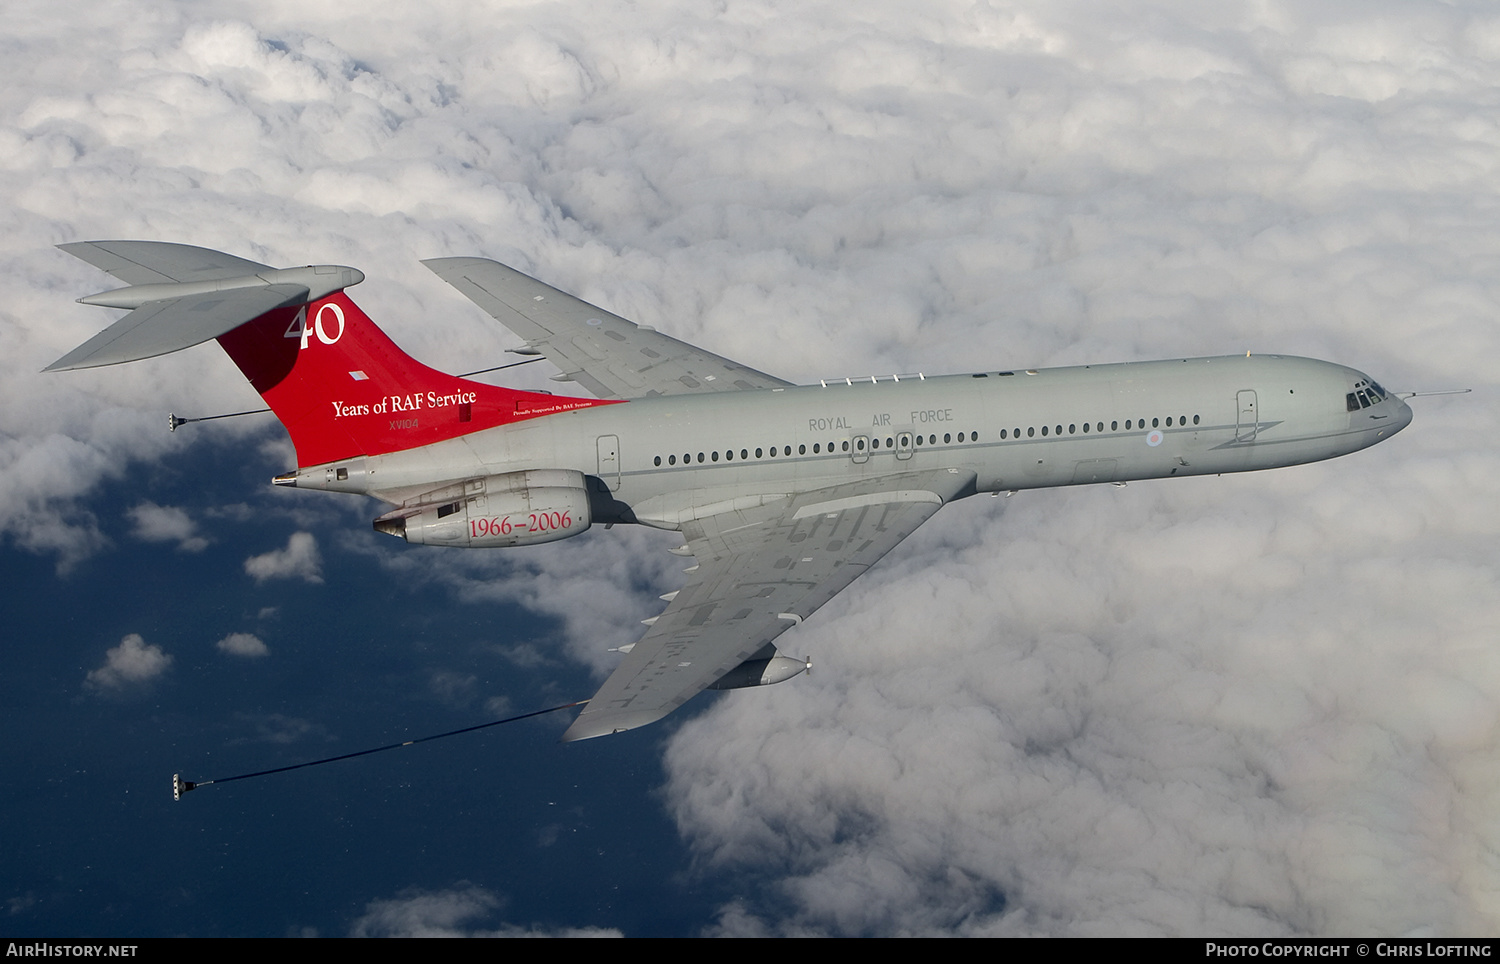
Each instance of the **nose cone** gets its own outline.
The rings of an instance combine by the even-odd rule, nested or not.
[[[1396,411],[1393,415],[1394,424],[1387,435],[1392,435],[1400,431],[1412,422],[1413,414],[1412,410],[1403,399],[1396,398],[1390,399],[1396,405]]]
[[[1414,414],[1405,401],[1393,395],[1387,395],[1384,401],[1353,416],[1356,420],[1361,415],[1365,416],[1364,437],[1369,446],[1390,438],[1404,429],[1412,420]]]

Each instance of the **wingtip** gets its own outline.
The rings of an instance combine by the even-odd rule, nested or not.
[[[630,711],[601,711],[591,714],[586,708],[560,738],[560,742],[572,742],[617,734],[656,722],[670,713],[674,706],[665,709],[659,708]]]
[[[421,259],[420,263],[441,276],[446,271],[453,268],[461,268],[480,263],[486,263],[487,259],[468,256],[451,256],[428,259]]]

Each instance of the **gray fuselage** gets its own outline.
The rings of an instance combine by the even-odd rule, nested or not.
[[[690,518],[744,499],[790,495],[866,478],[943,468],[970,470],[977,476],[975,491],[994,491],[1259,470],[1323,460],[1363,449],[1400,431],[1412,420],[1409,406],[1354,369],[1312,359],[1269,355],[1214,357],[937,377],[907,376],[840,380],[814,386],[645,398],[513,423],[420,448],[299,469],[297,486],[370,494],[397,505],[454,480],[534,469],[574,469],[592,478],[606,508],[595,521],[632,521],[672,529]]]

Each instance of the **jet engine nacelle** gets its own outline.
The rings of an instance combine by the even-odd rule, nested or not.
[[[534,545],[560,540],[586,531],[592,524],[590,504],[582,473],[571,470],[530,470],[467,480],[422,495],[413,503],[377,518],[373,527],[414,544],[478,548]]]

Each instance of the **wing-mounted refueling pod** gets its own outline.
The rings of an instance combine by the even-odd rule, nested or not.
[[[60,248],[128,282],[128,286],[77,299],[82,304],[131,309],[129,313],[43,371],[63,371],[111,365],[163,355],[213,339],[275,309],[312,302],[365,280],[362,272],[349,266],[319,265],[280,269],[192,246],[140,241],[110,241],[67,244]]]
[[[780,683],[812,669],[811,659],[789,657],[780,653],[773,644],[768,643],[754,655],[721,677],[707,688],[715,690],[723,690],[755,687]]]

